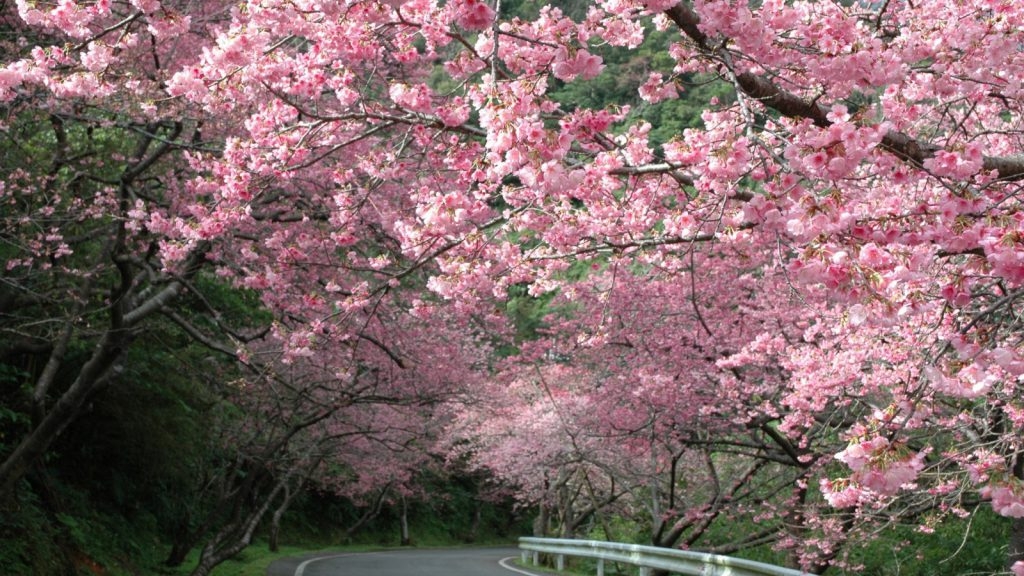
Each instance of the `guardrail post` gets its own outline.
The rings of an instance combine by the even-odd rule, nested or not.
[[[525,564],[527,563],[530,556],[530,552],[526,550],[522,550],[521,553],[521,561],[524,565]]]
[[[556,569],[563,572],[565,563],[565,556],[562,554],[558,554],[556,557]]]
[[[643,566],[642,565],[639,569],[639,576],[650,576],[651,570],[651,568]]]
[[[537,551],[533,551],[532,557],[533,565],[538,567],[539,563],[539,552]]]
[[[597,575],[595,576],[604,576],[604,560],[600,558],[598,559],[597,560]]]

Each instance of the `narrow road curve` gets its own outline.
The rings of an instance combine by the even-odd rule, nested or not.
[[[268,567],[267,576],[515,576],[519,575],[532,576],[536,574],[512,565],[513,560],[519,557],[519,550],[515,548],[496,548],[431,549],[425,550],[409,549],[361,553],[326,553],[277,560]]]

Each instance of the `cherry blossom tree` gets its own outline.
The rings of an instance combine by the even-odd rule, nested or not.
[[[0,94],[3,105],[3,179],[0,190],[3,206],[3,304],[4,360],[15,366],[40,366],[30,371],[32,428],[0,465],[0,493],[8,494],[99,388],[118,378],[126,349],[145,326],[186,292],[199,293],[198,273],[204,267],[211,243],[196,244],[174,271],[160,267],[158,256],[160,239],[144,230],[148,207],[181,205],[172,195],[183,190],[192,174],[185,164],[175,161],[182,151],[206,146],[197,121],[183,116],[174,104],[157,113],[162,70],[179,56],[186,58],[197,43],[171,6],[146,21],[138,8],[119,7],[114,13],[107,2],[84,8],[67,2],[51,10],[21,2],[0,6],[4,57]],[[215,22],[221,13],[195,11],[196,25]],[[103,74],[119,58],[137,65]],[[78,372],[66,381],[68,371]]]
[[[468,331],[499,325],[495,305],[516,284],[536,295],[580,293],[574,268],[594,266],[591,291],[602,307],[586,302],[581,345],[655,343],[654,325],[679,349],[676,368],[660,372],[638,363],[638,391],[660,402],[677,392],[701,398],[712,431],[742,422],[757,427],[773,450],[818,464],[805,490],[855,514],[919,497],[943,499],[949,511],[963,510],[978,495],[1015,522],[1009,560],[1024,554],[1024,460],[1021,455],[1019,303],[1023,276],[1018,188],[1024,173],[1019,120],[1024,8],[1008,0],[905,2],[601,0],[576,21],[549,5],[530,18],[506,18],[499,2],[251,0],[240,4],[65,0],[53,5],[18,1],[3,13],[10,34],[0,75],[8,138],[26,159],[42,148],[45,168],[13,173],[4,181],[6,288],[20,302],[56,301],[46,326],[12,320],[4,326],[54,366],[36,376],[36,395],[44,399],[70,339],[105,321],[76,382],[0,469],[1,486],[7,492],[96,384],[114,374],[120,351],[145,318],[167,309],[203,270],[257,294],[276,319],[269,333],[287,361],[311,357],[328,341],[391,349],[370,326],[390,316],[391,296],[427,277],[432,295],[404,299],[394,307],[423,317],[444,298]],[[651,26],[674,31],[662,62],[637,88],[639,104],[594,108],[561,103],[553,97],[560,85],[588,82],[606,72],[600,51],[637,48]],[[733,97],[707,103],[702,126],[657,143],[633,109],[677,98],[693,74],[719,78]],[[672,333],[670,315],[625,335],[600,320],[622,318],[637,306],[596,283],[659,299],[688,298],[692,310],[687,333]],[[89,250],[72,246],[77,219],[101,231]],[[94,166],[99,133],[108,147],[136,142]],[[31,123],[49,122],[52,136],[28,146]],[[235,334],[223,350],[247,362],[243,334]],[[832,435],[843,444],[819,454],[813,439]],[[60,128],[73,121],[84,134],[65,141]]]
[[[471,469],[482,469],[499,482],[513,489],[515,498],[522,506],[539,510],[534,525],[534,536],[572,537],[582,534],[585,528],[603,520],[629,490],[621,484],[622,475],[616,472],[623,461],[619,452],[587,425],[588,397],[574,393],[568,382],[574,382],[578,374],[562,366],[535,366],[525,371],[511,371],[471,392],[457,405],[446,431],[448,450],[454,457],[465,461]]]
[[[231,175],[232,151],[246,132],[247,110],[204,110],[166,92],[174,71],[196,69],[202,54],[216,44],[216,29],[231,25],[232,3],[65,3],[55,6],[16,3],[2,6],[9,55],[3,69],[5,164],[12,169],[3,183],[5,276],[3,329],[10,337],[3,358],[19,365],[37,366],[31,393],[35,422],[0,465],[1,490],[8,495],[102,385],[130,385],[117,376],[135,335],[157,320],[175,325],[186,338],[239,365],[244,375],[228,386],[232,403],[245,417],[232,419],[221,444],[226,464],[202,484],[217,503],[178,538],[168,562],[174,564],[194,545],[204,544],[195,574],[203,574],[248,544],[256,527],[273,507],[282,512],[295,487],[327,465],[352,467],[364,488],[389,482],[415,468],[415,462],[385,458],[412,442],[425,443],[429,408],[475,378],[469,370],[484,363],[475,335],[493,318],[454,318],[423,299],[423,270],[434,254],[406,255],[395,237],[393,211],[410,207],[399,195],[394,205],[367,197],[346,199],[326,174],[338,168],[319,165],[292,181],[275,170],[257,177],[247,195],[259,189],[263,199],[243,207],[223,183],[249,169]],[[213,296],[227,285],[252,298],[248,317],[236,322]],[[367,166],[373,166],[382,151],[367,145]],[[361,172],[369,191],[380,185]],[[347,205],[329,208],[329,196]]]
[[[200,557],[192,575],[202,576],[249,545],[256,529],[269,515],[272,531],[302,487],[308,483],[354,501],[381,494],[382,489],[403,499],[418,496],[417,475],[434,463],[435,411],[453,398],[463,386],[475,383],[473,364],[481,359],[481,350],[473,340],[452,332],[460,326],[455,322],[427,322],[404,313],[401,317],[377,317],[378,326],[365,326],[364,338],[352,340],[347,347],[329,339],[310,344],[314,353],[289,359],[275,340],[253,341],[246,346],[246,371],[225,385],[222,423],[217,429],[217,459],[203,478],[196,495],[198,515],[188,520],[197,528],[182,533],[166,563],[178,566],[192,547],[201,546]],[[435,361],[434,354],[445,354],[445,362]],[[348,375],[339,373],[343,367],[354,367]],[[435,320],[443,319],[444,311],[435,311]],[[365,345],[367,337],[376,344]]]
[[[776,343],[761,342],[767,350],[799,335],[808,317],[806,304],[793,297],[785,276],[749,260],[747,274],[730,267],[733,262],[718,255],[691,253],[691,265],[703,273],[685,284],[657,258],[643,264],[612,259],[565,289],[548,304],[553,310],[545,331],[551,335],[521,345],[521,353],[503,366],[511,383],[483,393],[493,401],[474,404],[456,429],[478,462],[517,485],[524,500],[550,504],[565,534],[577,531],[564,518],[585,518],[586,514],[564,512],[558,489],[573,481],[573,492],[598,516],[614,505],[615,514],[638,522],[656,545],[696,547],[728,553],[759,544],[786,542],[818,514],[800,520],[792,510],[814,507],[812,502],[799,502],[816,463],[840,450],[832,436],[816,430],[798,443],[778,431],[787,374],[776,365],[733,367],[737,351],[770,327],[778,336]],[[708,540],[709,531],[725,518],[760,524],[757,530],[728,542]]]

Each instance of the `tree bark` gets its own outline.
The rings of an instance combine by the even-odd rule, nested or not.
[[[279,542],[280,526],[283,516],[297,495],[300,494],[305,480],[304,478],[298,482],[294,488],[286,484],[284,488],[285,494],[284,498],[281,503],[275,510],[272,516],[268,539],[268,547],[271,552],[279,552]]]
[[[132,337],[127,331],[108,330],[97,345],[92,356],[81,369],[77,378],[30,433],[0,465],[0,500],[4,499],[12,493],[19,482],[45,453],[57,438],[80,413],[87,399],[100,388],[107,378],[111,369],[127,347]]]
[[[182,538],[175,537],[170,551],[167,558],[162,564],[167,567],[174,568],[182,565],[186,559],[188,554],[194,547],[194,543],[186,537]]]
[[[1008,546],[1007,563],[1008,568],[1018,561],[1024,561],[1024,518],[1014,518],[1011,523]],[[1014,463],[1012,470],[1013,477],[1018,480],[1024,479],[1024,457],[1018,455]]]
[[[87,400],[108,381],[111,371],[130,345],[138,324],[177,298],[185,287],[182,281],[173,282],[132,308],[128,292],[132,287],[131,272],[122,270],[121,281],[123,286],[114,289],[111,300],[117,303],[111,306],[110,325],[95,345],[91,357],[80,369],[74,381],[45,414],[34,414],[40,421],[0,465],[0,500],[4,500],[14,493],[15,488],[35,463],[45,454],[52,444],[80,414]],[[188,259],[183,276],[185,281],[194,277],[204,263],[210,246],[204,243],[193,250]],[[44,399],[33,399],[34,412],[38,412]],[[64,346],[63,340],[55,347],[54,354],[62,355]],[[56,367],[48,365],[44,371],[44,377],[56,372]],[[65,327],[64,335],[70,337],[70,327]],[[60,360],[57,356],[51,355],[51,361]],[[40,385],[49,386],[44,381]]]
[[[482,503],[478,500],[474,499],[474,504],[473,517],[468,535],[467,536],[467,542],[471,543],[476,541],[478,538],[482,523]]]
[[[249,511],[228,524],[208,543],[204,546],[197,564],[189,576],[209,576],[214,568],[237,554],[250,545],[253,534],[274,500],[281,492],[286,484],[290,479],[286,477],[277,481],[274,487],[259,506]],[[243,493],[242,498],[246,498],[248,494]]]
[[[405,496],[401,495],[401,514],[400,523],[401,531],[400,542],[401,546],[409,546],[411,542],[409,531],[408,514],[408,502]]]
[[[385,497],[390,488],[390,483],[383,487],[374,502],[361,516],[357,521],[346,529],[345,534],[345,542],[351,541],[352,536],[368,522],[379,515],[382,509]]]
[[[546,502],[540,501],[538,513],[533,522],[533,537],[548,537],[548,527],[549,521],[548,516],[549,512]]]
[[[1024,561],[1024,518],[1016,518],[1012,520],[1010,532],[1008,550],[1007,565],[1008,568],[1018,561]]]
[[[168,567],[175,568],[182,565],[185,561],[190,551],[194,549],[209,531],[211,527],[209,519],[195,529],[191,528],[193,515],[190,511],[185,513],[183,518],[178,519],[174,532],[171,536],[172,548],[163,564]]]

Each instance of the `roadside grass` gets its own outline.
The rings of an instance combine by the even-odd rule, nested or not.
[[[592,576],[596,574],[596,562],[592,560],[580,558],[566,558],[565,568],[560,571],[553,566],[543,564],[539,565],[534,565],[531,559],[524,562],[521,557],[511,562],[515,567],[534,574],[569,576]],[[627,572],[619,572],[617,565],[613,563],[610,563],[605,565],[605,573],[610,576],[618,574],[627,574]],[[637,570],[634,567],[633,574]]]
[[[305,547],[297,545],[281,546],[276,553],[270,552],[265,542],[256,542],[237,555],[214,569],[211,576],[266,576],[269,565],[279,559],[321,553],[327,554],[368,552],[384,550],[396,550],[405,548],[397,546],[365,545],[344,545],[324,547]],[[162,576],[188,576],[198,559],[198,552],[193,552],[181,567],[174,569],[165,569],[158,572]],[[568,570],[560,572],[517,562],[515,563],[523,568],[538,572],[571,576],[585,572],[575,573]],[[422,548],[443,547],[451,547],[451,544],[433,546],[417,546]]]
[[[266,576],[268,566],[276,560],[289,557],[298,556],[321,552],[328,553],[365,552],[382,549],[380,546],[366,546],[358,545],[327,547],[305,547],[297,545],[282,545],[277,552],[270,552],[266,543],[257,541],[235,556],[215,568],[211,576]],[[174,569],[164,568],[157,573],[163,576],[188,576],[198,561],[198,552],[192,552],[181,566]]]

